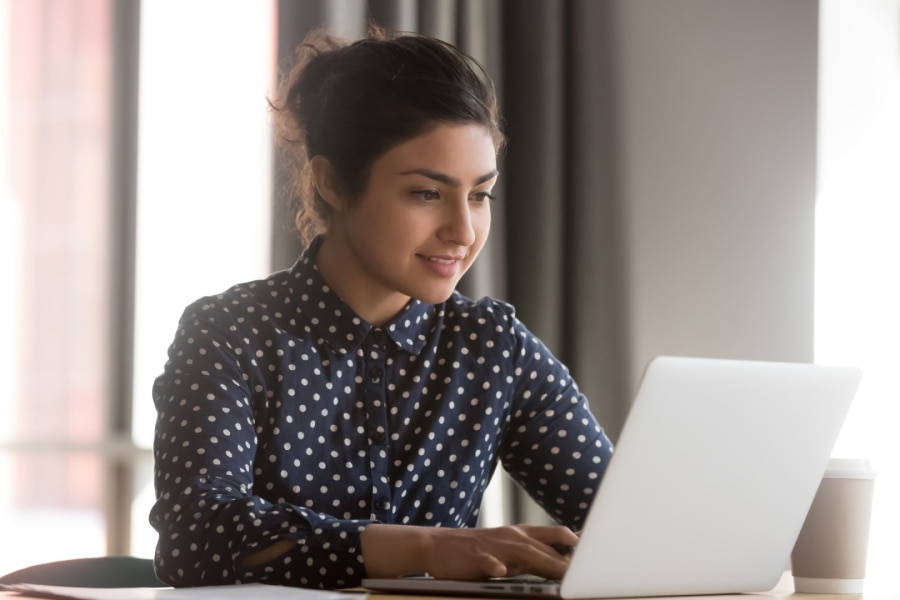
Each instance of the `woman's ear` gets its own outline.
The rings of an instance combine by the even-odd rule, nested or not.
[[[341,211],[345,206],[343,198],[340,192],[336,174],[333,166],[330,161],[321,155],[317,155],[311,159],[310,165],[316,190],[323,200],[335,211]]]

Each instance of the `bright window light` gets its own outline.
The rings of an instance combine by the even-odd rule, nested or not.
[[[152,381],[161,371],[184,306],[204,295],[217,293],[236,283],[265,276],[270,270],[271,128],[267,102],[275,69],[274,8],[272,2],[247,2],[243,0],[156,0],[142,3],[140,63],[137,268],[135,346],[134,437],[137,446],[151,447],[155,418],[151,395]],[[147,524],[147,513],[153,501],[152,481],[147,480],[134,505],[132,539],[136,554],[152,553],[156,535]]]
[[[900,503],[900,440],[895,431],[900,414],[900,382],[896,377],[900,356],[900,269],[897,262],[900,257],[900,161],[900,32],[897,28],[900,0],[881,0],[860,3],[826,0],[821,3],[820,92],[820,177],[817,209],[815,357],[818,363],[858,365],[864,371],[862,384],[835,451],[835,456],[871,458],[878,473],[871,526],[867,589],[884,589],[894,583],[893,575],[900,550],[900,516],[895,509]]]

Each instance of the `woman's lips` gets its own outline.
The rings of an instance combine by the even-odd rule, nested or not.
[[[430,270],[441,277],[451,278],[457,275],[464,258],[463,256],[427,256],[419,255],[425,265]]]

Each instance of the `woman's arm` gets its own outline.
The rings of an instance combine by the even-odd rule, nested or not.
[[[176,586],[210,585],[254,581],[311,587],[340,587],[356,583],[363,574],[358,537],[368,521],[330,515],[315,508],[290,502],[286,497],[292,486],[307,486],[311,498],[317,497],[305,479],[315,465],[271,462],[273,458],[283,460],[284,449],[267,437],[272,429],[283,425],[273,407],[280,399],[267,396],[256,344],[268,336],[240,330],[222,300],[211,297],[186,309],[170,351],[164,373],[156,380],[153,392],[157,410],[157,425],[154,445],[156,501],[149,517],[159,534],[155,565],[162,580]],[[295,436],[294,447],[304,448]]]
[[[554,548],[574,546],[578,537],[567,528],[525,525],[484,529],[459,529],[373,523],[367,526],[361,537],[362,552],[367,575],[371,577],[390,578],[413,573],[428,573],[437,578],[472,580],[528,573],[554,579],[560,579],[568,566],[569,556],[559,552]],[[295,548],[296,542],[283,538],[259,552],[243,558],[242,567],[252,569],[281,557]]]
[[[519,346],[513,354],[516,358],[516,369],[520,374],[515,384],[515,399],[507,434],[504,438],[501,457],[505,469],[550,516],[574,530],[580,530],[613,453],[613,446],[591,411],[587,398],[582,394],[567,368],[520,322],[512,317]]]

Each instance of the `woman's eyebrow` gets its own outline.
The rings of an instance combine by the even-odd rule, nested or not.
[[[411,175],[415,174],[424,176],[438,182],[457,187],[461,185],[460,179],[442,173],[422,168],[418,168],[401,172],[400,175]],[[472,184],[478,185],[499,176],[499,171],[495,169],[477,178]]]

